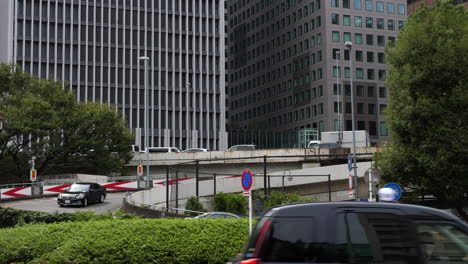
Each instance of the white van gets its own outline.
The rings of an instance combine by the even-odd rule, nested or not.
[[[148,149],[149,153],[161,153],[176,152],[180,152],[180,150],[178,148],[174,147],[149,147]]]

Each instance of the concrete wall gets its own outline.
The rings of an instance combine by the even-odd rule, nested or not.
[[[14,26],[14,0],[1,0],[0,3],[0,62],[13,62],[13,46],[14,40],[13,42]]]
[[[284,185],[287,190],[296,192],[302,195],[316,196],[321,201],[328,201],[328,175],[330,175],[331,181],[332,201],[349,200],[349,192],[348,181],[349,173],[347,164],[330,166],[295,170],[284,172],[271,173],[270,184],[270,188],[283,189],[282,175],[286,175]],[[155,206],[157,208],[164,208],[166,205],[166,186],[157,186],[152,189],[138,192],[131,195],[129,199],[137,203]],[[216,182],[216,188],[217,192],[232,193],[238,193],[243,191],[240,177],[219,177]],[[185,200],[196,195],[195,184],[195,179],[190,179],[178,183],[178,194],[179,204],[178,208],[185,208]],[[213,180],[199,181],[199,196],[206,198],[201,200],[207,208],[211,208],[211,200],[208,198],[214,194]],[[367,197],[367,188],[364,182],[363,176],[366,170],[371,167],[371,162],[360,162],[357,169],[359,178],[359,197]],[[254,177],[252,191],[263,191],[264,187],[264,177]],[[171,201],[169,207],[175,207],[175,185],[171,185],[169,189],[169,196]],[[288,175],[292,175],[292,179],[288,180]]]

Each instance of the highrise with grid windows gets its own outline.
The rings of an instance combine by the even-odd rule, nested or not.
[[[308,128],[323,131],[335,131],[339,124],[338,111],[343,112],[342,123],[344,130],[351,130],[351,87],[350,78],[352,73],[355,99],[355,120],[356,130],[368,130],[373,146],[389,139],[383,113],[387,104],[387,90],[384,83],[387,73],[384,50],[386,44],[395,40],[406,19],[406,2],[402,0],[232,0],[227,2],[229,32],[228,59],[229,124],[234,127],[248,129],[252,127],[260,127],[277,131],[282,130],[294,131]],[[354,44],[351,50],[347,49],[345,44],[348,40]],[[352,72],[349,66],[352,58]]]
[[[143,143],[144,132],[144,84],[145,74],[143,62],[138,60],[140,56],[149,56],[148,84],[149,90],[149,146],[173,146],[181,148],[200,147],[214,150],[227,148],[225,125],[225,101],[224,0],[13,0],[1,0],[0,5],[0,61],[14,63],[29,73],[45,78],[53,78],[75,92],[77,101],[85,102],[90,101],[101,102],[122,111],[122,115],[127,121],[130,128],[139,136],[135,141]]]

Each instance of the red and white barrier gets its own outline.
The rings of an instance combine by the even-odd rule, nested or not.
[[[62,193],[66,190],[65,189],[71,186],[71,184],[66,184],[64,185],[60,185],[44,186],[43,190],[43,194],[55,194]]]
[[[109,190],[129,190],[138,189],[138,185],[137,181],[125,181],[121,182],[117,182],[106,184],[102,184],[103,186]]]
[[[22,197],[31,196],[31,187],[19,187],[17,188],[10,188],[0,189],[0,199],[13,198],[17,198]]]
[[[181,178],[177,180],[179,181],[178,182],[174,179],[170,179],[169,181],[169,185],[172,185],[177,183],[179,184],[183,181],[189,180],[194,178]],[[160,185],[164,185],[166,181],[157,181],[159,182],[153,181],[153,186]]]

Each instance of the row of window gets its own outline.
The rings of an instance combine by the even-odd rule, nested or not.
[[[319,85],[321,86],[311,88],[303,91],[299,93],[294,94],[294,96],[288,96],[271,102],[264,105],[266,113],[271,111],[275,111],[294,106],[300,104],[308,103],[313,99],[323,96],[323,86]],[[230,110],[235,110],[247,106],[261,102],[267,98],[270,98],[280,93],[280,91],[276,91],[273,89],[268,88],[246,96],[237,100],[232,100],[230,106]]]
[[[132,4],[126,4],[126,10],[123,9],[124,5],[119,3],[116,9],[115,0],[112,0],[110,6],[99,1],[95,6],[93,1],[84,1],[81,5],[77,4],[62,3],[58,1],[49,5],[44,1],[37,0],[33,1],[29,0],[17,0],[19,16],[24,14],[27,17],[33,17],[48,19],[57,15],[57,19],[61,21],[71,18],[73,13],[77,18],[80,14],[81,21],[92,21],[95,19],[98,21],[112,21],[111,24],[116,24],[117,18],[123,19],[124,15],[129,19],[133,14],[134,20],[133,25],[137,25],[135,21],[140,13],[140,19],[144,19],[144,13],[151,14],[153,7],[156,12],[168,11],[171,12],[191,12],[197,15],[210,16],[219,16],[219,0],[201,1],[187,1],[188,7],[185,1],[176,1],[167,1],[168,5],[166,7],[166,1],[161,1],[147,0],[146,6],[143,1],[129,0]],[[125,25],[130,25],[129,20],[126,20]],[[121,20],[119,24],[124,24]],[[109,9],[110,11],[110,20],[109,17]],[[99,2],[103,3],[100,6]]]
[[[299,7],[295,11],[291,12],[289,10],[291,9],[291,5],[284,2],[277,6],[268,10],[261,14],[257,14],[257,12],[255,12],[256,6],[254,5],[240,13],[236,15],[233,14],[237,10],[233,10],[233,6],[230,7],[229,17],[232,17],[229,22],[231,27],[235,27],[239,24],[243,22],[251,17],[255,17],[249,26],[249,31],[254,29],[269,22],[277,17],[282,17],[282,24],[284,25],[286,20],[288,25],[293,24],[308,16],[313,14],[317,10],[321,9],[321,0],[316,0],[310,2],[304,6]],[[290,14],[286,15],[287,12],[290,12]]]
[[[359,62],[363,62],[363,61],[372,63],[377,62],[383,64],[385,64],[385,54],[384,52],[380,52],[368,51],[364,52],[360,50],[355,50],[355,61]],[[341,53],[340,49],[334,49],[336,48],[332,49],[332,56],[333,60],[340,60],[341,58]],[[343,50],[344,55],[343,59],[347,61],[349,61],[350,57],[350,52],[347,48]],[[366,54],[366,60],[364,60],[364,54]],[[375,55],[377,52],[377,59],[375,59]]]
[[[365,34],[365,44],[368,45],[372,46],[376,44],[379,46],[385,46],[385,36],[379,35],[375,36],[372,34]],[[363,39],[363,34],[361,33],[354,33],[354,41],[353,43],[357,45],[362,45],[364,44]],[[341,42],[340,33],[339,31],[332,31],[332,42]],[[343,35],[342,42],[345,43],[349,41],[352,41],[352,33],[350,32],[343,32]],[[388,40],[393,42],[395,41],[395,37],[390,36],[389,35]]]
[[[46,57],[48,61],[52,61],[56,60],[74,64],[96,63],[106,65],[110,64],[119,65],[140,65],[138,58],[148,53],[154,61],[151,64],[157,67],[174,69],[178,71],[185,70],[208,71],[212,72],[215,71],[220,72],[220,58],[217,56],[211,56],[196,54],[177,53],[154,51],[156,52],[133,49],[113,48],[88,46],[68,45],[47,45],[44,43],[34,42],[32,46],[30,41],[26,41],[23,46],[23,41],[18,41],[16,47],[17,57],[32,60],[39,60],[44,61]]]
[[[375,19],[376,23],[376,28],[378,29],[385,30],[385,20],[382,18],[377,18]],[[365,27],[368,28],[374,28],[374,18],[372,17],[365,17]],[[332,13],[331,16],[331,23],[337,25],[341,24],[340,23],[340,15],[336,13]],[[357,27],[362,27],[363,19],[362,21],[362,16],[354,16],[354,26]],[[351,16],[349,15],[343,15],[343,17],[342,24],[346,26],[351,26]],[[391,19],[388,19],[387,24],[387,29],[390,30],[395,30],[395,20]],[[400,20],[398,22],[398,29],[401,30],[404,26],[406,21]]]
[[[374,6],[376,12],[385,13],[385,3],[382,1],[375,1],[375,6],[372,0],[353,0],[353,5],[355,10],[361,10],[364,1],[365,11],[374,11]],[[330,0],[331,6],[336,8],[340,7],[340,1],[341,3],[341,7],[349,9],[351,8],[351,0]],[[386,6],[386,12],[389,14],[395,14],[395,4],[387,1]],[[399,15],[406,15],[406,4],[397,4],[398,12]]]
[[[362,85],[356,85],[355,88],[355,92],[356,96],[360,97],[364,97],[366,96],[372,98],[377,96],[376,91],[377,93],[375,86],[367,86],[367,95],[366,92],[366,86]],[[385,87],[380,86],[378,90],[378,94],[379,98],[386,98],[387,96],[387,92],[386,87]],[[338,87],[335,83],[333,86],[333,95],[338,96],[338,95],[342,95],[342,92],[341,85],[338,85]],[[347,85],[344,85],[344,95],[347,96],[351,96],[351,88],[349,84],[345,84]]]
[[[92,67],[94,66],[45,63],[39,63],[19,60],[19,65],[24,64],[25,71],[38,76],[44,79],[51,77],[54,79],[67,81],[72,84],[81,83],[90,83],[90,85],[115,85],[121,87],[128,87],[139,84],[143,88],[144,80],[144,71],[143,67],[131,69],[127,68],[121,68],[100,66]],[[187,87],[187,83],[191,83],[190,88],[202,91],[208,91],[211,93],[220,93],[220,75],[193,73],[185,73],[153,70],[149,70],[149,76],[150,82],[157,84],[160,89],[165,90],[169,90],[175,88],[182,89]]]
[[[376,72],[378,73],[378,77],[377,75],[379,81],[385,81],[386,79],[386,72],[385,70],[367,69],[367,71],[362,68],[356,68],[355,73],[355,78],[358,79],[364,79],[364,74],[366,71],[367,75],[367,80],[376,80]],[[341,77],[342,75],[341,73],[342,71],[340,66],[333,66],[332,73],[333,71],[333,77]],[[350,68],[345,66],[344,71],[344,76],[345,78],[349,78],[351,77]]]
[[[376,115],[377,113],[377,104],[372,103],[368,103],[367,106],[367,113],[366,110],[366,103],[357,103],[356,108],[356,110],[357,114],[368,115]],[[341,114],[343,111],[342,106],[342,102],[336,102],[335,100],[334,105],[334,112],[336,113],[340,112]],[[346,102],[345,105],[345,113],[350,114],[352,110],[351,107],[351,102]],[[387,106],[384,104],[380,104],[378,109],[380,115],[383,115]]]

